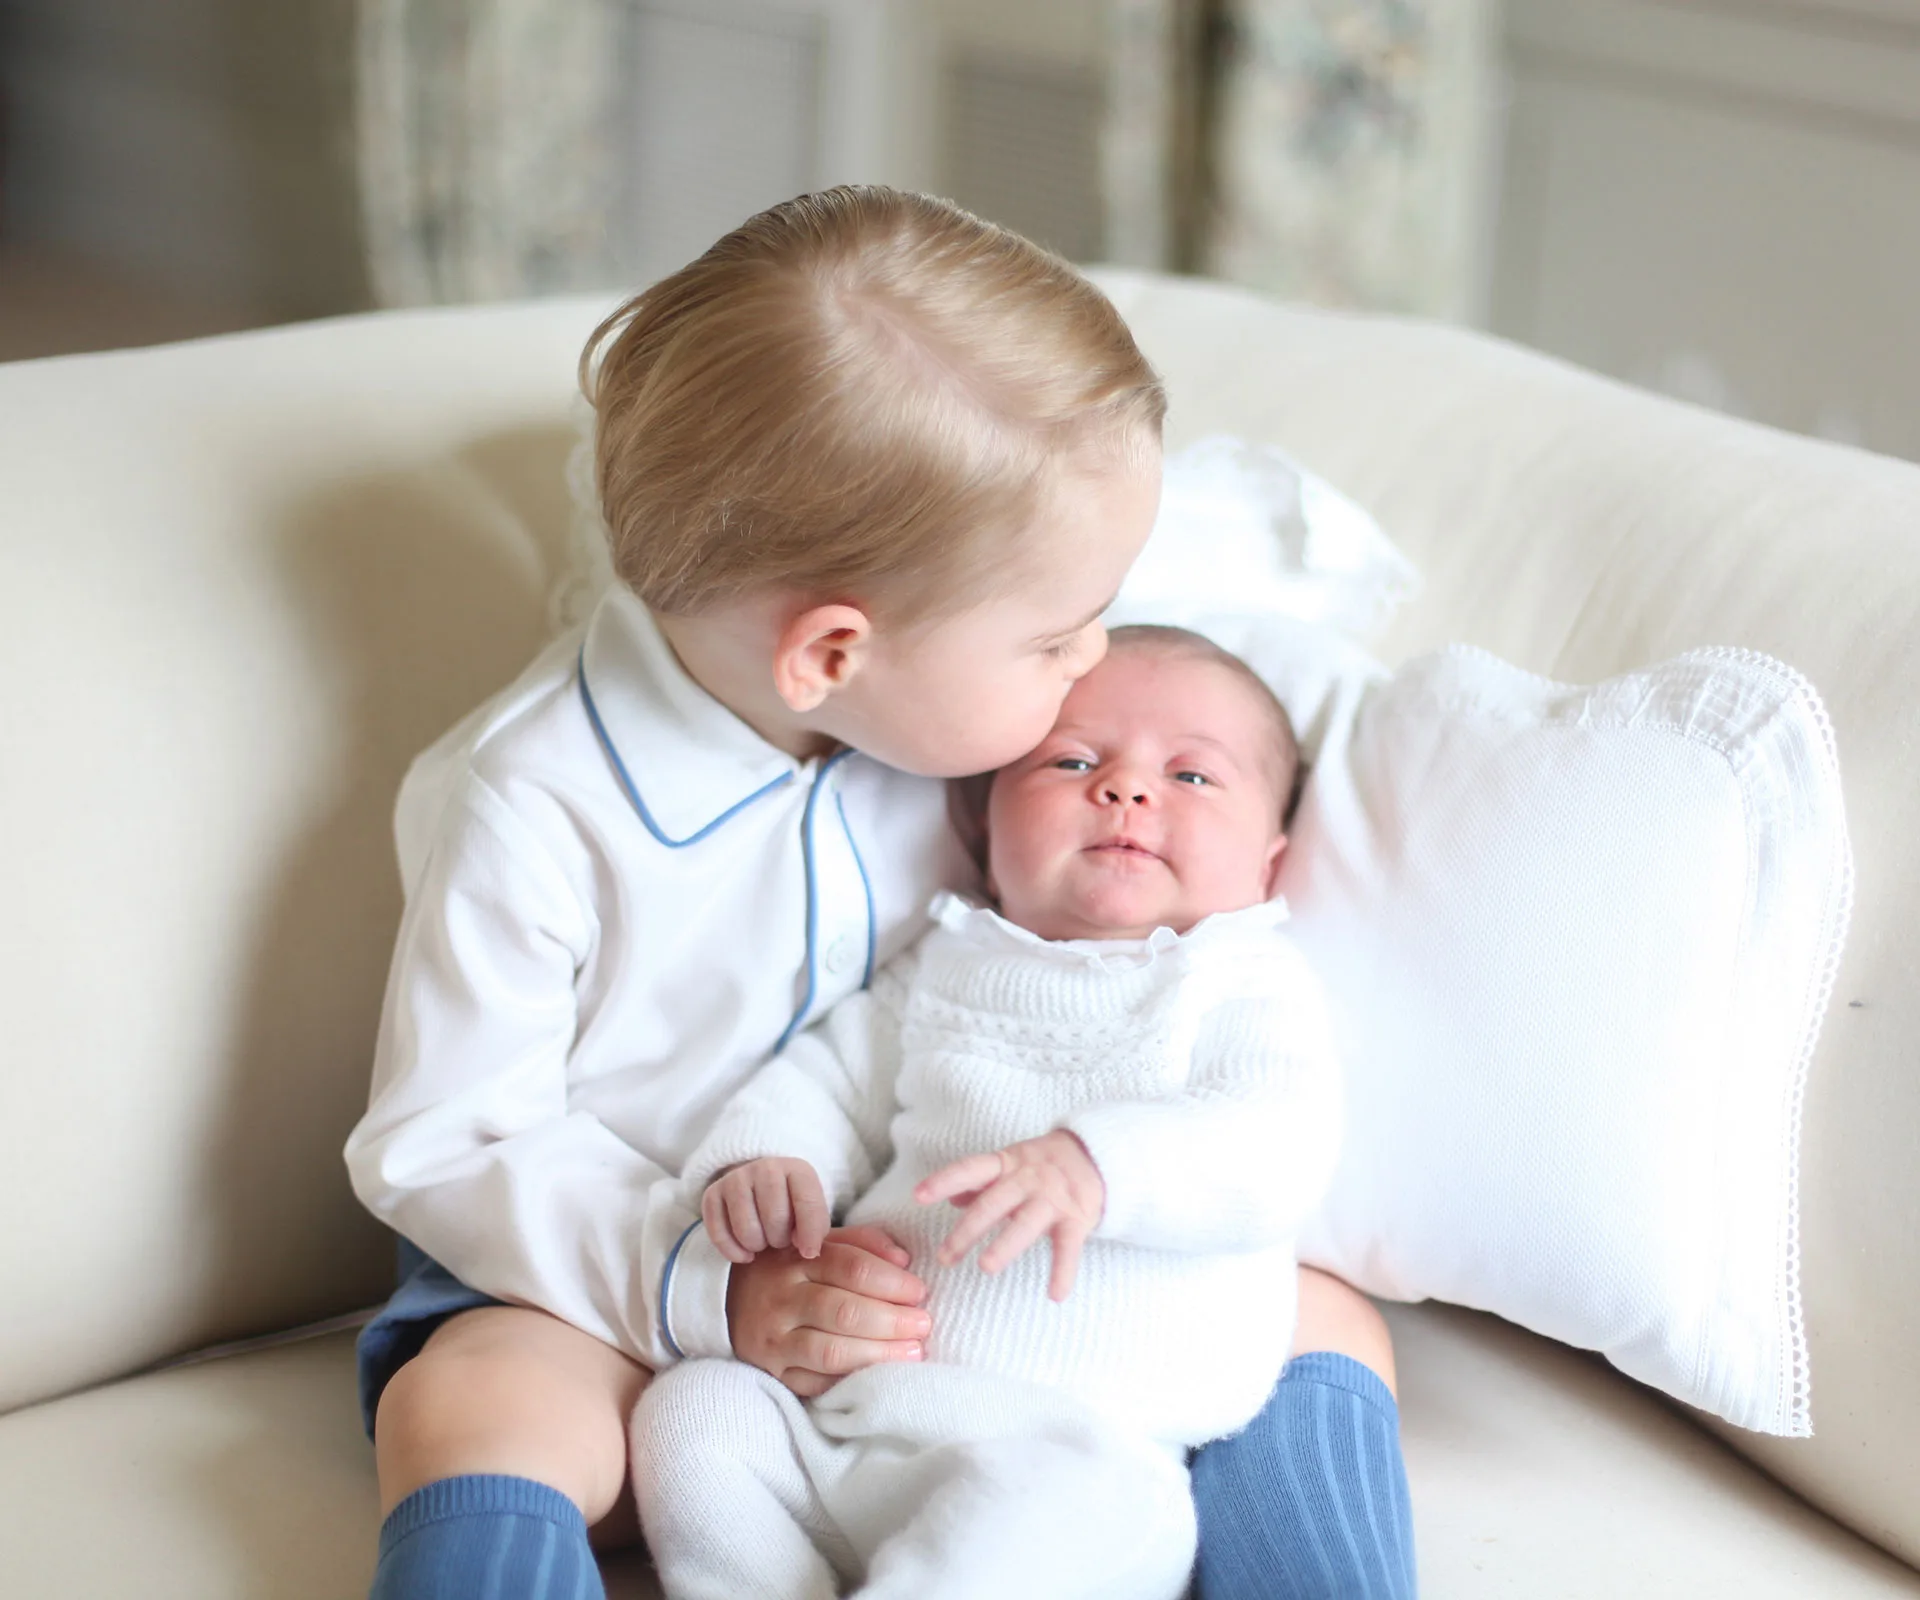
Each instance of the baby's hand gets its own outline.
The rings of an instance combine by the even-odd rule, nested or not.
[[[817,1172],[803,1159],[773,1157],[748,1161],[727,1171],[707,1186],[702,1199],[702,1215],[709,1237],[723,1256],[736,1265],[746,1265],[764,1250],[793,1248],[808,1261],[818,1256],[830,1225],[830,1213]]]
[[[931,1175],[916,1187],[915,1198],[924,1205],[948,1198],[967,1212],[937,1252],[941,1264],[952,1265],[1004,1220],[1006,1224],[979,1258],[982,1271],[998,1272],[1045,1234],[1052,1238],[1051,1299],[1063,1301],[1072,1289],[1084,1240],[1100,1220],[1104,1208],[1105,1182],[1079,1138],[1064,1129],[993,1152],[964,1158]]]

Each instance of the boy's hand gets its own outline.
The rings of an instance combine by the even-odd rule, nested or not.
[[[795,1158],[761,1158],[734,1167],[709,1184],[702,1198],[702,1217],[711,1240],[723,1256],[736,1266],[745,1265],[765,1250],[794,1248],[805,1260],[819,1257],[830,1223],[830,1211],[817,1173],[808,1162]]]
[[[980,1256],[980,1267],[989,1274],[1003,1269],[1046,1233],[1052,1241],[1051,1299],[1066,1300],[1074,1283],[1083,1243],[1104,1212],[1105,1182],[1083,1144],[1064,1128],[997,1151],[964,1158],[931,1175],[916,1187],[915,1198],[924,1205],[948,1198],[967,1212],[939,1249],[939,1261],[949,1265],[963,1258],[970,1249],[1004,1221],[1005,1225]]]
[[[802,1398],[816,1397],[849,1372],[883,1361],[920,1361],[932,1320],[922,1307],[926,1286],[906,1270],[910,1255],[881,1230],[870,1226],[833,1230],[815,1259],[804,1258],[791,1248],[766,1251],[731,1272],[726,1299],[735,1356],[768,1372]]]

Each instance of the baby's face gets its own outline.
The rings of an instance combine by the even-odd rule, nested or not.
[[[1270,897],[1284,842],[1271,725],[1248,685],[1216,662],[1134,647],[1108,657],[1072,689],[1051,732],[1033,752],[997,774],[988,805],[989,881],[1004,917],[1047,939],[1124,939],[1145,937],[1161,925],[1183,933],[1207,915],[1255,905]]]

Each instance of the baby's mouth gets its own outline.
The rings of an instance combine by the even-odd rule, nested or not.
[[[1106,855],[1137,859],[1141,861],[1157,861],[1162,859],[1158,854],[1136,841],[1123,837],[1117,837],[1101,841],[1086,848],[1086,853]]]

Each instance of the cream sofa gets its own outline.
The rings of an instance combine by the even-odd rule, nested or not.
[[[4,825],[0,1205],[0,1596],[286,1600],[363,1594],[377,1517],[371,1457],[355,1420],[350,1329],[208,1354],[209,1347],[339,1316],[382,1296],[390,1246],[349,1197],[338,1149],[360,1106],[398,896],[387,830],[390,801],[408,755],[513,671],[543,637],[548,578],[563,555],[574,358],[602,305],[580,301],[359,318],[161,349],[0,367],[0,820]],[[1466,638],[1552,676],[1585,680],[1706,642],[1756,646],[1802,667],[1829,698],[1848,786],[1860,881],[1853,935],[1815,1070],[1805,1138],[1805,1246],[1817,1437],[1796,1443],[1717,1435],[1585,1355],[1454,1308],[1393,1308],[1426,1596],[1920,1596],[1920,1316],[1920,836],[1920,469],[1770,433],[1633,393],[1491,341],[1431,327],[1290,311],[1223,288],[1115,274],[1106,280],[1172,384],[1174,440],[1222,430],[1278,440],[1371,506],[1427,575],[1385,654]],[[624,1562],[614,1592],[649,1593],[643,1569]]]

